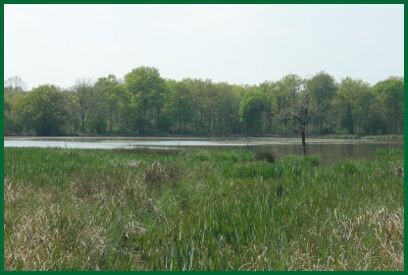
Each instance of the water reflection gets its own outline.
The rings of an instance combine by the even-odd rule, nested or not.
[[[319,155],[322,162],[331,162],[347,158],[358,159],[368,159],[372,157],[376,150],[383,149],[394,148],[403,150],[403,143],[366,143],[344,144],[307,144],[307,150],[308,154],[314,154]],[[301,155],[303,152],[301,145],[289,144],[284,145],[262,146],[263,149],[267,148],[271,150],[276,154],[278,158],[290,154],[296,154]],[[252,150],[259,150],[260,148],[253,147]]]
[[[202,138],[101,138],[65,137],[48,138],[36,137],[12,138],[6,137],[4,141],[4,147],[11,147],[71,148],[86,149],[126,149],[143,148],[166,149],[189,148],[223,149],[228,148],[237,148],[249,150],[256,150],[268,148],[268,150],[272,150],[278,157],[289,154],[302,154],[302,147],[299,139],[293,138],[240,138],[222,139],[210,138],[206,139]],[[368,140],[330,139],[308,139],[307,150],[309,154],[318,154],[323,162],[330,162],[341,159],[348,158],[370,158],[377,149],[394,148],[403,149],[403,142],[383,142]]]

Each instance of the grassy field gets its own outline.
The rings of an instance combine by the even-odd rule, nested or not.
[[[4,222],[5,266],[7,270],[246,270],[403,270],[403,155],[401,151],[390,150],[378,152],[372,160],[345,160],[330,164],[322,164],[316,156],[302,157],[289,156],[276,160],[271,155],[244,151],[147,151],[48,149],[15,149],[5,148],[5,178],[4,182],[5,206]]]

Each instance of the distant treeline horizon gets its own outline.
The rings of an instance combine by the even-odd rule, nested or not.
[[[33,135],[46,136],[69,135],[104,135],[108,136],[151,135],[231,136],[238,135],[254,136],[269,135],[295,135],[302,131],[312,135],[366,135],[403,134],[404,88],[404,81],[402,77],[392,76],[373,85],[360,79],[347,77],[338,82],[329,74],[323,71],[308,78],[303,78],[295,74],[290,74],[277,81],[267,81],[257,85],[240,85],[197,79],[184,79],[180,81],[162,78],[157,68],[147,67],[137,67],[124,76],[124,80],[120,81],[113,75],[99,78],[95,83],[80,79],[72,88],[62,89],[53,85],[41,85],[25,92],[22,80],[17,77],[5,80],[4,89],[4,135]]]

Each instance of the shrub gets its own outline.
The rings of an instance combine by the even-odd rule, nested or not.
[[[263,148],[258,150],[255,152],[255,160],[261,161],[265,161],[270,163],[274,163],[276,160],[276,156],[274,152],[271,149],[267,148]]]

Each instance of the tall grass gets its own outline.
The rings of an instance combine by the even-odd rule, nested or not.
[[[381,151],[372,160],[345,160],[323,166],[316,156],[305,157],[288,156],[271,162],[248,151],[200,151],[194,150],[167,153],[142,150],[126,151],[56,149],[6,149],[4,190],[5,198],[5,269],[10,270],[331,270],[403,270],[403,152],[393,150]]]

